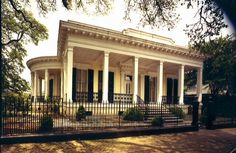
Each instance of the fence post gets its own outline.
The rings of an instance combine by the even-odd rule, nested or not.
[[[197,100],[194,100],[192,104],[193,108],[192,115],[192,125],[196,127],[198,130],[198,110],[199,104]]]

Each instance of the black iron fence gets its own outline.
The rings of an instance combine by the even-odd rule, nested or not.
[[[22,98],[4,97],[2,105],[3,105],[2,114],[2,135],[16,135],[30,133],[51,132],[55,133],[72,132],[77,132],[91,130],[111,128],[143,127],[157,126],[162,127],[174,127],[196,125],[197,120],[193,118],[197,116],[193,114],[194,105],[162,104],[155,104],[157,103],[147,104],[143,103],[141,98],[138,96],[139,102],[135,103],[130,102],[130,98],[133,95],[128,95],[118,94],[114,96],[115,98],[114,103],[94,103],[90,103],[86,101],[87,97],[81,94],[80,100],[76,102],[69,101],[67,102],[63,101],[63,99],[56,97],[47,98],[47,100],[36,97],[38,100],[34,103],[34,97],[26,98]],[[96,93],[94,97],[98,96]]]
[[[203,95],[203,102],[202,111],[201,115],[200,120],[207,128],[213,128],[219,126],[220,128],[221,124],[223,128],[224,124],[226,126],[233,125],[231,126],[236,126],[236,96],[232,96],[218,95],[214,96],[209,94],[205,95]]]

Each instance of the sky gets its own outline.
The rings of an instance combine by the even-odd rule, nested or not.
[[[30,71],[26,65],[26,63],[29,59],[41,56],[55,56],[57,53],[57,41],[59,25],[59,21],[62,20],[66,21],[71,20],[84,23],[102,27],[107,28],[114,30],[121,31],[124,29],[131,28],[151,33],[172,38],[175,42],[176,45],[183,46],[187,46],[189,40],[187,36],[183,30],[187,24],[192,23],[196,20],[194,17],[195,11],[191,9],[178,9],[181,18],[179,22],[177,23],[175,28],[169,31],[163,27],[158,29],[156,28],[138,26],[138,20],[126,21],[123,19],[124,15],[124,5],[121,1],[115,0],[112,10],[110,10],[110,13],[104,16],[97,16],[87,15],[77,10],[73,10],[69,11],[65,9],[62,5],[61,1],[58,1],[58,7],[57,11],[48,13],[45,17],[39,14],[37,8],[32,9],[35,17],[43,24],[48,28],[49,37],[47,40],[41,41],[38,45],[30,44],[26,45],[27,52],[28,54],[24,60],[25,68],[21,76],[29,82],[31,81]],[[234,31],[230,28],[229,28],[222,31],[222,35],[231,34]]]

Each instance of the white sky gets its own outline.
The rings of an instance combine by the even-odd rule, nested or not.
[[[33,11],[34,14],[37,19],[48,28],[49,37],[46,41],[39,42],[38,47],[33,44],[28,44],[26,47],[28,54],[25,59],[24,63],[30,59],[35,57],[53,55],[54,57],[57,53],[57,41],[59,25],[59,20],[65,20],[63,21],[71,20],[98,26],[120,31],[127,28],[132,28],[164,36],[169,37],[173,39],[177,45],[183,46],[187,46],[189,40],[187,36],[183,30],[186,24],[192,23],[194,20],[194,11],[190,9],[179,9],[180,17],[183,17],[178,23],[175,28],[169,31],[164,28],[154,29],[147,27],[138,26],[138,21],[134,21],[134,19],[131,23],[123,20],[124,14],[124,4],[122,4],[122,1],[115,0],[113,8],[108,15],[104,16],[89,16],[77,11],[68,11],[62,6],[61,1],[58,1],[58,10],[50,13],[45,17],[39,15],[37,10]],[[31,83],[30,71],[25,63],[25,68],[22,74],[22,77]],[[223,36],[227,33],[232,33],[232,29],[227,29],[223,31]]]

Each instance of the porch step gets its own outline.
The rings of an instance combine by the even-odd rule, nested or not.
[[[154,117],[157,116],[162,116],[166,124],[167,123],[181,123],[185,120],[181,119],[175,115],[166,108],[164,107],[160,108],[162,107],[153,106],[155,107],[151,106],[140,106],[140,108],[139,108],[144,115],[145,119],[145,123],[151,123]]]
[[[178,123],[176,122],[180,123],[184,121],[184,120],[177,117],[163,117],[165,123]],[[154,117],[150,117],[148,118],[147,119],[146,121],[145,119],[145,123],[151,123]]]

